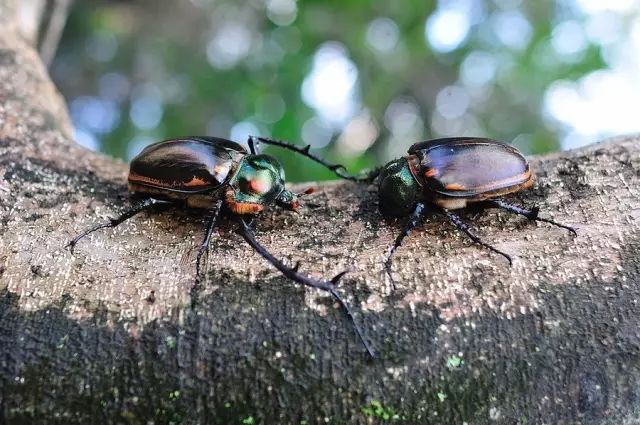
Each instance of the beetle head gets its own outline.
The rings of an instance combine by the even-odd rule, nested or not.
[[[291,192],[285,189],[285,181],[284,170],[278,161],[269,155],[246,155],[241,162],[237,172],[230,182],[231,189],[227,193],[226,199],[229,209],[236,214],[254,214],[260,212],[266,204],[276,203],[289,209],[295,209],[298,205],[297,196]]]
[[[390,162],[381,170],[379,180],[379,204],[381,212],[387,216],[401,216],[408,215],[414,208],[417,202],[422,198],[420,186],[412,174],[407,158],[400,158]]]

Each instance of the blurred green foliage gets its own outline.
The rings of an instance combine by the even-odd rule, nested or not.
[[[527,153],[536,153],[559,149],[563,126],[544,117],[544,92],[555,80],[574,80],[606,66],[599,46],[590,42],[568,61],[552,50],[550,42],[555,25],[568,18],[580,23],[586,18],[568,1],[519,2],[514,0],[434,1],[294,0],[198,1],[145,0],[123,2],[76,1],[51,72],[69,104],[80,142],[126,160],[151,141],[186,135],[213,135],[237,139],[252,131],[304,145],[310,141],[330,142],[317,153],[345,164],[352,172],[401,155],[412,142],[445,135],[478,135],[513,142]],[[358,76],[343,104],[351,103],[351,112],[332,122],[332,102],[320,109],[302,95],[302,88],[315,70],[322,70],[318,49],[338,56],[337,71],[354,66]],[[332,179],[333,174],[292,154],[269,148],[284,164],[289,181]],[[333,85],[332,74],[319,79],[320,93],[335,95],[338,107],[343,83],[338,71]],[[450,44],[444,48],[437,44],[437,37]],[[446,24],[462,22],[467,28]]]

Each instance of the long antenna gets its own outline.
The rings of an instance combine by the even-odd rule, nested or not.
[[[379,175],[381,168],[379,167],[370,171],[362,177],[349,175],[346,167],[340,164],[332,164],[314,154],[310,153],[311,145],[306,145],[305,147],[301,148],[287,142],[261,137],[251,136],[250,138],[256,141],[275,146],[281,147],[302,155],[322,165],[332,171],[338,176],[344,179],[356,182],[370,183]]]

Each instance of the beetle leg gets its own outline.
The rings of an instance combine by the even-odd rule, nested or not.
[[[384,263],[386,272],[392,284],[394,291],[396,288],[396,283],[391,274],[392,261],[392,257],[394,253],[401,245],[403,241],[419,223],[423,217],[425,206],[422,202],[417,204],[410,218],[406,224],[402,232],[397,237],[393,246],[389,249]]]
[[[495,199],[487,202],[494,206],[511,212],[517,214],[522,215],[526,217],[530,220],[546,222],[554,225],[568,230],[577,236],[577,233],[575,229],[569,226],[564,225],[549,219],[538,217],[539,208],[535,207],[529,210],[512,204],[510,204],[501,199]]]
[[[330,293],[334,299],[338,302],[345,312],[353,325],[357,335],[371,358],[375,358],[375,353],[366,340],[349,307],[336,290],[335,285],[342,276],[343,278],[344,273],[340,273],[331,281],[316,279],[297,271],[297,269],[288,267],[269,252],[257,241],[249,224],[242,218],[238,216],[239,227],[237,231],[253,249],[277,269],[285,276],[295,282],[314,288],[323,290]]]
[[[315,155],[310,152],[311,145],[301,148],[287,142],[261,137],[250,137],[266,144],[267,144],[284,148],[302,155],[322,165],[332,171],[338,176],[344,179],[356,182],[360,182],[371,183],[379,174],[382,168],[383,167],[378,167],[370,171],[363,176],[353,176],[349,174],[344,166],[339,164],[332,164]]]
[[[222,200],[219,200],[215,205],[205,231],[205,235],[203,240],[199,248],[196,260],[196,281],[199,282],[200,278],[200,272],[201,258],[208,249],[212,233],[218,218],[222,205]]]
[[[88,229],[78,235],[67,244],[65,248],[69,247],[72,254],[77,243],[86,236],[98,230],[105,228],[113,228],[130,218],[150,207],[161,204],[171,204],[171,202],[152,198],[148,198],[135,205],[128,210],[127,210],[118,217],[109,219],[109,221],[105,223],[99,224]]]
[[[463,222],[461,218],[456,214],[445,208],[440,208],[440,210],[456,227],[467,235],[471,239],[476,243],[502,256],[507,259],[510,265],[512,265],[512,261],[511,257],[507,254],[484,242],[476,235],[467,224]]]
[[[213,209],[205,230],[205,236],[198,250],[196,261],[196,277],[193,285],[190,291],[192,309],[198,304],[199,295],[201,287],[200,283],[201,281],[201,272],[200,274],[201,258],[208,249],[212,233],[222,208],[223,201],[219,200],[215,205]]]
[[[248,139],[248,144],[250,151],[251,154],[256,155],[261,153],[261,150],[259,145],[259,141],[253,136],[249,136]]]

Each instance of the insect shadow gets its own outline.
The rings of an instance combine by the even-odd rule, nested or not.
[[[296,210],[300,205],[298,198],[312,190],[297,194],[286,189],[284,170],[276,158],[260,153],[258,144],[252,136],[248,141],[250,152],[237,143],[224,139],[212,137],[186,137],[162,141],[148,146],[131,161],[128,179],[129,191],[138,202],[117,217],[96,225],[80,233],[66,245],[72,252],[80,240],[98,230],[115,227],[143,211],[153,208],[185,206],[190,209],[204,210],[209,212],[204,238],[198,250],[196,261],[196,278],[191,293],[194,302],[201,280],[201,260],[209,245],[213,231],[223,213],[236,222],[238,234],[259,254],[285,276],[297,283],[328,292],[341,306],[370,357],[375,357],[375,353],[365,338],[349,307],[335,287],[347,271],[343,271],[329,280],[315,278],[299,272],[300,262],[290,268],[266,250],[257,240],[251,227],[250,217],[254,217],[267,206],[273,204],[288,210]]]
[[[505,195],[519,192],[531,187],[536,179],[528,161],[515,147],[492,139],[469,137],[442,138],[416,143],[409,148],[407,156],[394,160],[361,176],[351,176],[343,165],[330,163],[310,152],[310,146],[301,148],[286,142],[257,136],[257,141],[291,150],[303,155],[333,171],[338,177],[355,182],[368,183],[376,182],[380,213],[387,217],[408,217],[404,228],[386,254],[385,269],[394,287],[395,283],[391,273],[393,255],[405,239],[424,219],[428,213],[436,213],[445,217],[474,242],[503,257],[512,265],[512,259],[510,255],[481,240],[472,229],[455,211],[478,205],[484,208],[495,207],[523,216],[533,221],[541,221],[566,229],[576,235],[574,228],[540,216],[538,206],[528,209],[508,202],[501,198]]]

